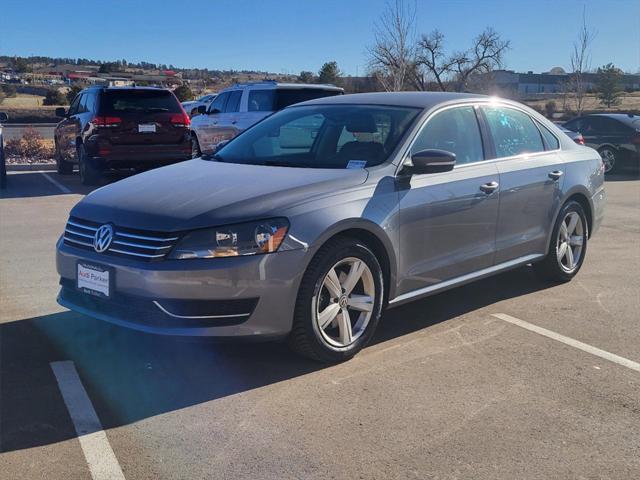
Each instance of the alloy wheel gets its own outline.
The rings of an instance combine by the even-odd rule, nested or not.
[[[558,230],[558,235],[556,247],[556,253],[557,261],[564,272],[571,273],[580,265],[585,235],[585,230],[581,216],[576,211],[570,211],[564,218]]]
[[[605,148],[599,152],[602,159],[604,165],[605,173],[610,172],[614,168],[616,160],[615,153],[609,148]]]
[[[349,346],[357,340],[364,332],[371,319],[375,303],[375,285],[373,275],[370,269],[364,261],[354,257],[348,257],[339,261],[330,269],[323,279],[318,293],[313,300],[313,308],[314,326],[324,341],[331,346],[340,348]]]

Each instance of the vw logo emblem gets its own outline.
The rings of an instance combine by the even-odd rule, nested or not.
[[[107,250],[110,246],[112,242],[114,234],[114,228],[109,224],[105,224],[98,228],[94,235],[93,245],[95,252],[101,253]]]

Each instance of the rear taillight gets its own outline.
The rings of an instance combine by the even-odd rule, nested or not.
[[[580,135],[580,136],[575,139],[575,143],[579,144],[580,145],[585,145],[585,142],[583,136]]]
[[[117,127],[122,123],[122,119],[120,117],[110,116],[96,116],[91,122],[94,126],[98,127],[107,128]]]
[[[635,134],[634,134],[631,139],[631,143],[635,145],[640,145],[640,132],[639,132]]]
[[[187,114],[183,112],[184,113],[180,113],[171,115],[170,122],[173,126],[178,127],[186,127],[190,125],[190,120]]]

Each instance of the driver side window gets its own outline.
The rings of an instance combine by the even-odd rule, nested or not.
[[[220,94],[215,98],[215,99],[210,105],[208,111],[210,113],[214,111],[214,110],[218,110],[219,112],[223,112],[225,107],[225,105],[229,96],[229,92],[225,92]]]
[[[411,154],[424,150],[431,149],[444,150],[456,154],[456,165],[471,163],[484,160],[483,146],[478,123],[474,110],[472,106],[450,108],[436,114],[430,118],[418,136],[411,150]]]

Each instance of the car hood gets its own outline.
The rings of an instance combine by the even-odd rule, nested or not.
[[[363,169],[324,169],[277,167],[221,163],[199,159],[195,159],[136,175],[96,190],[87,196],[72,209],[71,216],[101,223],[112,223],[128,228],[158,231],[180,231],[213,226],[281,215],[287,209],[316,196],[323,196],[363,183],[367,177],[367,171]]]

